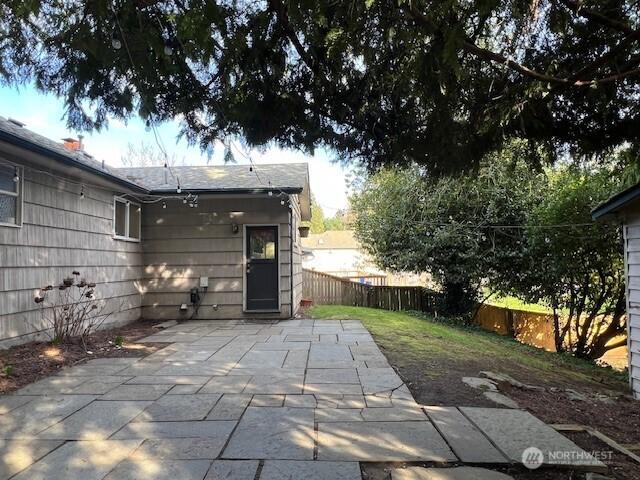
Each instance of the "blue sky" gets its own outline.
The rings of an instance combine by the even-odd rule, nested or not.
[[[18,88],[0,86],[0,116],[14,118],[24,123],[25,127],[52,139],[57,140],[67,137],[77,137],[78,132],[69,131],[63,118],[64,112],[63,101],[52,95],[45,95],[29,85]],[[345,185],[345,169],[332,162],[332,154],[324,150],[317,150],[315,156],[309,156],[297,151],[287,150],[272,147],[263,152],[254,150],[249,153],[256,164],[265,163],[280,163],[309,162],[311,188],[317,200],[327,215],[333,215],[336,210],[348,206]],[[118,120],[110,120],[109,128],[100,132],[84,133],[84,142],[86,150],[97,159],[102,160],[113,166],[122,166],[121,159],[127,150],[128,143],[138,143],[143,142],[155,146],[153,133],[147,130],[141,119],[135,118],[126,124]],[[179,129],[177,122],[170,122],[159,126],[158,130],[168,154],[175,154],[178,159],[184,159],[185,164],[196,165],[203,165],[207,163],[207,157],[196,147],[189,147],[186,142],[177,140]],[[208,164],[222,164],[224,147],[220,144],[214,146],[214,155]],[[234,151],[236,161],[240,164],[249,164],[248,160]]]

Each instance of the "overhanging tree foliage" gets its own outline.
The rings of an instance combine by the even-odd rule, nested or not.
[[[431,273],[442,286],[447,313],[469,314],[480,297],[479,292],[483,285],[496,293],[516,296],[530,302],[543,303],[553,308],[556,349],[590,359],[600,358],[607,350],[625,344],[620,338],[626,331],[623,250],[620,229],[615,223],[592,223],[589,212],[615,191],[618,169],[565,167],[535,175],[519,160],[518,142],[500,155],[487,160],[475,175],[439,178],[425,176],[421,169],[385,170],[369,178],[360,192],[353,199],[356,232],[363,245],[382,267],[391,269]]]
[[[640,19],[636,0],[366,0],[362,1],[290,0],[239,1],[231,0],[70,0],[5,0],[0,6],[0,77],[11,83],[33,80],[39,88],[65,97],[69,123],[74,128],[101,128],[110,116],[126,118],[135,113],[152,122],[181,118],[186,136],[206,149],[217,139],[240,136],[251,146],[273,142],[310,151],[320,145],[331,147],[345,159],[363,159],[369,166],[422,164],[432,172],[456,171],[476,164],[487,152],[496,150],[514,136],[529,139],[528,157],[535,162],[546,159],[534,145],[586,153],[606,151],[623,142],[638,143],[640,135]]]
[[[485,163],[476,175],[436,178],[424,174],[421,169],[385,170],[371,177],[352,199],[356,233],[363,246],[382,267],[396,271],[428,272],[441,284],[444,295],[444,311],[453,315],[467,314],[473,309],[483,283],[497,284],[506,270],[521,262],[523,237],[498,227],[524,224],[528,205],[539,195],[536,179],[539,175],[531,171],[524,162],[517,160],[524,143],[516,143],[504,154]]]

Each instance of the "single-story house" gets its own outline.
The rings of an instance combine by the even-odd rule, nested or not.
[[[74,271],[97,286],[97,295],[105,300],[110,323],[123,323],[141,319],[238,319],[243,318],[282,319],[296,315],[302,295],[300,222],[311,219],[308,164],[150,167],[146,168],[113,168],[85,153],[80,142],[68,138],[61,144],[28,130],[21,122],[0,117],[0,348],[42,336],[43,322],[34,296],[43,285],[57,285]]]
[[[622,222],[623,230],[625,266],[627,313],[627,326],[629,374],[629,381],[635,397],[640,399],[640,183],[619,193],[600,205],[592,213],[593,220],[600,220],[608,218],[617,218]]]

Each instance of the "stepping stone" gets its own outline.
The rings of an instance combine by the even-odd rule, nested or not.
[[[320,344],[313,344],[310,346],[308,368],[330,368],[330,364],[340,364],[344,363],[348,364],[352,362],[353,358],[348,346],[344,345]]]
[[[50,439],[77,440],[105,440],[142,412],[152,402],[144,401],[95,401],[65,419],[61,422],[54,425],[39,434],[39,438]]]
[[[5,480],[28,467],[41,458],[62,444],[62,441],[50,440],[0,440],[0,480]]]
[[[147,376],[137,376],[127,382],[127,384],[150,385],[158,384],[169,385],[176,385],[180,384],[185,385],[204,385],[212,377],[208,376],[200,376],[178,375],[167,376],[155,375],[149,375]]]
[[[390,461],[432,461],[441,462],[456,461],[457,459],[444,440],[430,422],[355,422],[333,423],[318,423],[318,461],[332,460],[369,461],[375,462]]]
[[[254,395],[250,405],[253,407],[282,407],[284,402],[284,395]]]
[[[32,401],[23,405],[0,417],[0,438],[29,438],[55,424],[93,401],[96,396],[84,395],[61,395],[57,396],[51,396],[37,397]]]
[[[242,394],[224,394],[207,417],[207,420],[239,420],[252,398],[252,395]]]
[[[158,460],[154,458],[149,458],[143,459],[139,457],[135,458],[130,458],[120,463],[104,480],[202,480],[210,466],[211,462],[208,460]]]
[[[140,445],[141,440],[118,441],[107,440],[105,441],[83,441],[66,443],[43,458],[13,478],[13,480],[67,480],[71,479],[94,480],[100,480],[118,464],[132,453]]]
[[[391,398],[387,397],[378,396],[370,395],[366,395],[364,396],[367,407],[373,408],[377,408],[394,407]]]
[[[393,469],[391,475],[392,480],[513,480],[513,477],[502,473],[481,468],[471,467],[437,468],[410,467],[403,469]]]
[[[33,400],[38,397],[30,396],[6,395],[0,397],[0,415],[4,415],[17,408]]]
[[[451,407],[445,407],[432,406],[424,408],[431,420],[461,461],[467,463],[490,463],[494,464],[507,463],[508,461],[489,441],[457,408]]]
[[[306,373],[305,382],[311,384],[358,384],[360,381],[356,369],[308,369]]]
[[[250,376],[217,376],[219,377],[214,377],[204,385],[200,391],[200,393],[242,393],[251,378]]]
[[[328,408],[323,409],[316,409],[315,414],[316,423],[348,422],[359,421],[364,421],[363,417],[360,409],[348,409]]]
[[[238,363],[238,368],[244,368],[259,367],[263,368],[268,367],[280,368],[284,361],[288,351],[250,351],[244,355]]]
[[[237,422],[233,421],[192,421],[190,422],[136,422],[130,423],[113,435],[112,439],[150,439],[173,438],[194,438],[199,437],[216,438],[220,438],[224,444],[231,433]]]
[[[334,384],[328,383],[312,384],[308,383],[304,385],[304,393],[307,394],[332,395],[338,394],[357,395],[362,395],[362,388],[360,384]]]
[[[507,409],[499,409],[472,407],[460,407],[461,412],[467,417],[510,459],[519,463],[523,463],[523,456],[529,447],[535,447],[541,450],[543,457],[543,465],[588,466],[600,468],[605,466],[599,461],[540,420],[526,411]]]
[[[288,407],[305,408],[316,408],[317,404],[315,396],[311,395],[286,395],[285,400],[284,406]]]
[[[184,421],[203,420],[212,409],[220,398],[222,394],[199,394],[197,395],[166,395],[156,401],[148,407],[135,419],[136,422]]]
[[[313,460],[314,440],[314,409],[279,407],[248,407],[232,436],[230,441],[223,453],[223,458],[230,459],[245,459],[249,458],[272,459]]]
[[[365,369],[360,369],[360,380],[364,394],[367,395],[390,391],[398,388],[403,385],[403,381],[396,373],[383,375],[373,374],[364,374]]]
[[[249,382],[244,390],[245,393],[264,394],[301,394],[303,390],[304,374],[286,373],[281,373],[276,375],[254,376]]]
[[[257,460],[217,460],[213,462],[205,480],[241,480],[254,479],[259,465]]]
[[[201,389],[201,385],[174,385],[166,394],[173,395],[192,395],[197,393]]]
[[[493,391],[485,391],[482,395],[490,400],[504,407],[515,409],[519,408],[519,405],[512,399],[501,393]]]
[[[424,421],[426,417],[423,411],[416,405],[411,407],[405,406],[396,406],[389,408],[366,408],[362,409],[361,414],[363,419],[368,422],[381,421]]]
[[[89,379],[90,378],[84,376],[80,377],[70,376],[52,376],[38,381],[24,387],[16,392],[19,395],[52,395],[65,393],[67,394],[71,394],[72,390]]]
[[[333,462],[311,461],[295,461],[267,460],[264,465],[261,473],[260,480],[290,480],[294,479],[317,480],[332,480],[336,479],[345,480],[361,480],[361,472],[358,462]]]
[[[191,460],[192,459],[208,459],[212,460],[218,457],[225,443],[225,438],[221,436],[219,437],[175,438],[157,439],[147,439],[131,457],[166,459]]]
[[[229,372],[229,368],[219,364],[200,362],[195,362],[191,364],[176,362],[178,364],[170,364],[153,373],[155,375],[178,376],[204,376],[225,375]]]
[[[171,385],[130,385],[126,384],[118,386],[110,391],[106,394],[100,397],[100,400],[156,400],[166,393],[169,389],[173,389]]]
[[[108,392],[132,378],[131,376],[127,377],[107,376],[102,377],[96,377],[87,381],[72,389],[72,394],[85,395],[100,395],[108,393]]]
[[[255,345],[252,349],[254,351],[274,351],[278,350],[295,351],[307,351],[310,347],[310,342],[273,342],[271,343],[259,343]]]

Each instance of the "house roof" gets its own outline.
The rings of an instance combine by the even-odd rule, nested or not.
[[[176,184],[178,180],[182,189],[193,191],[208,191],[223,192],[283,190],[287,193],[299,193],[308,187],[308,166],[305,162],[294,164],[278,164],[256,165],[252,172],[247,165],[184,166],[171,167],[172,175],[163,167],[153,167],[121,168],[117,169],[120,174],[130,180],[154,192],[172,192],[176,190]]]
[[[608,200],[601,204],[592,211],[592,218],[596,221],[615,214],[628,207],[633,203],[640,200],[640,183],[639,183],[609,198]]]
[[[116,169],[97,160],[84,151],[75,151],[67,149],[64,145],[27,129],[18,122],[10,120],[0,116],[0,140],[25,149],[54,159],[69,166],[74,166],[104,178],[138,192],[147,192],[144,187],[128,179]]]
[[[286,193],[300,193],[301,212],[304,220],[310,218],[310,198],[308,165],[304,163],[288,164],[257,165],[251,172],[248,165],[196,166],[172,167],[173,174],[179,179],[182,190],[200,193],[218,193],[241,194],[264,193],[281,190]],[[94,158],[84,151],[70,150],[60,143],[38,134],[26,128],[19,122],[0,116],[0,140],[57,161],[67,166],[72,166],[96,175],[136,192],[148,194],[157,194],[176,193],[176,182],[171,175],[165,175],[165,167],[121,168],[114,168]]]
[[[312,250],[325,249],[360,249],[360,243],[355,239],[354,232],[350,230],[343,230],[341,231],[328,231],[318,234],[311,234],[307,237],[302,239],[302,247]]]

